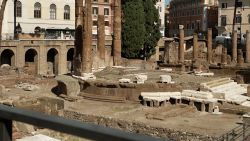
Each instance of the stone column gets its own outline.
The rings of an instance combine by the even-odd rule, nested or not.
[[[91,73],[92,71],[93,56],[92,49],[92,4],[92,0],[85,0],[84,16],[83,21],[84,21],[83,32],[83,42],[82,59],[82,69],[81,73]]]
[[[193,36],[193,59],[194,61],[198,59],[198,37],[197,33],[194,33]]]
[[[201,112],[205,112],[205,103],[203,102],[201,102]]]
[[[227,63],[227,48],[223,47],[222,50],[222,54],[221,58],[222,56],[221,60],[221,64],[226,65]]]
[[[183,26],[180,26],[179,28],[179,32],[180,36],[179,39],[180,37],[179,42],[179,63],[184,63],[184,31]]]
[[[150,108],[151,107],[154,107],[154,102],[151,100],[149,103]]]
[[[209,113],[213,113],[214,103],[210,102],[212,103],[208,103],[208,111]]]
[[[208,63],[211,63],[212,57],[212,29],[210,28],[208,28],[208,30],[207,37],[208,35],[207,40],[207,59]]]
[[[146,106],[147,106],[147,101],[145,100],[143,100],[143,105]]]
[[[160,105],[159,101],[155,100],[154,103],[154,107],[159,107]]]
[[[195,101],[191,100],[189,101],[189,105],[193,107],[194,106],[194,102]]]
[[[114,44],[113,48],[114,64],[115,65],[119,65],[121,62],[121,0],[114,0],[114,22],[113,41],[114,39],[113,44]]]
[[[250,34],[248,30],[247,29],[246,36],[246,63],[250,63]]]
[[[98,52],[100,59],[105,60],[105,28],[104,15],[98,15],[98,28],[97,32],[98,36],[97,38],[98,38],[97,46],[98,48]]]
[[[165,99],[162,103],[162,106],[166,106],[167,105],[167,101]]]
[[[242,49],[238,49],[237,51],[238,55],[237,53],[237,58],[238,66],[243,66],[244,60]]]
[[[75,7],[75,42],[74,57],[73,66],[74,74],[80,76],[81,74],[81,66],[82,58],[83,40],[83,8],[83,0],[76,0]]]
[[[237,63],[237,31],[233,31],[232,40],[232,62]]]

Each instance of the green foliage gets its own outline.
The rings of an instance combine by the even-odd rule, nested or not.
[[[157,1],[151,0],[143,0],[144,2],[145,21],[146,35],[146,39],[144,45],[144,54],[146,58],[148,58],[155,53],[155,47],[156,47],[159,40],[161,36],[160,29],[159,31],[160,26],[159,19],[159,15],[158,11],[155,6],[155,2]]]
[[[122,56],[128,58],[143,58],[144,56],[148,58],[153,54],[155,53],[155,47],[157,43],[161,36],[159,29],[160,24],[159,23],[159,16],[158,11],[155,6],[156,1],[154,0],[124,0],[122,1],[123,7],[123,12],[122,33]]]
[[[145,27],[144,25],[145,21],[144,10],[142,0],[125,0],[123,6],[123,17],[124,17],[122,25],[122,56],[128,58],[139,58],[140,54],[140,51],[143,47],[145,39]]]

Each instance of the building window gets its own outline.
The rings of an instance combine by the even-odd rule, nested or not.
[[[105,21],[105,26],[109,26],[109,21]]]
[[[109,8],[104,8],[104,15],[109,15]]]
[[[158,8],[160,13],[162,11],[162,7],[159,6]]]
[[[250,13],[248,16],[248,22],[250,25]]]
[[[92,10],[93,14],[92,12],[93,15],[98,15],[98,7],[93,7]]]
[[[65,5],[64,8],[64,19],[66,20],[70,20],[70,6],[69,5]]]
[[[41,4],[38,2],[36,2],[34,6],[34,18],[41,18]]]
[[[235,23],[241,23],[242,19],[240,14],[239,14],[237,15],[236,15],[235,19]]]
[[[98,0],[93,0],[93,2],[98,2]]]
[[[50,7],[50,19],[56,19],[56,5],[55,4],[51,4]]]
[[[221,19],[221,26],[226,26],[227,24],[227,18],[226,20],[227,17],[226,16],[222,16]]]
[[[108,3],[110,1],[108,0],[104,0],[105,3]]]
[[[222,3],[222,7],[223,9],[227,8],[227,3]]]
[[[93,26],[97,26],[98,25],[98,21],[93,21]]]
[[[17,1],[16,4],[16,17],[22,17],[22,3],[19,1]]]
[[[191,29],[195,29],[195,23],[191,23]]]

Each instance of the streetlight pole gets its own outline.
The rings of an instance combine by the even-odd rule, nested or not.
[[[17,0],[14,0],[14,39],[18,38],[15,36],[17,36],[16,33],[16,6]]]

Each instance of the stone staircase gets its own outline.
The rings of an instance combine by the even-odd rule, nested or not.
[[[209,82],[203,83],[200,85],[202,86],[210,91],[214,93],[224,93],[225,95],[225,101],[232,103],[239,104],[241,104],[250,100],[250,97],[244,96],[243,94],[247,93],[247,89],[239,84],[238,84],[229,78],[220,78],[222,79],[214,80]]]

